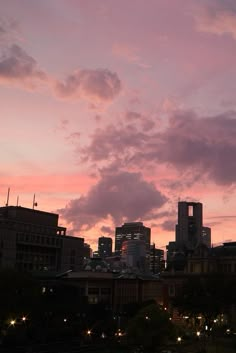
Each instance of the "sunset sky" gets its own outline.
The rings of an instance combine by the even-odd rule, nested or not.
[[[140,221],[152,228],[152,240],[159,247],[163,247],[175,237],[174,230],[176,221],[178,200],[198,201],[204,204],[204,225],[212,227],[212,242],[217,243],[236,239],[236,0],[14,0],[0,0],[0,99],[1,135],[0,204],[5,206],[8,187],[10,187],[10,205],[16,205],[17,195],[21,206],[32,207],[34,192],[40,210],[56,212],[60,215],[60,225],[68,227],[68,234],[81,236],[96,250],[98,236],[113,236],[115,227],[125,222]]]

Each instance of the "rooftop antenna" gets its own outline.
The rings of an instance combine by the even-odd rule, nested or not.
[[[9,204],[10,188],[8,188],[7,199],[6,206],[10,205]]]
[[[32,208],[35,209],[33,208],[37,207],[38,203],[37,205],[37,202],[35,202],[35,195],[34,193],[33,199],[33,203]]]
[[[16,206],[18,207],[19,203],[19,196],[17,196],[17,202]]]

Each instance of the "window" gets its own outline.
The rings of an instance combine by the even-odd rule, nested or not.
[[[188,216],[192,217],[193,215],[193,206],[192,205],[188,205]]]

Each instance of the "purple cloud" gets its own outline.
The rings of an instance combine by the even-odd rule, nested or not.
[[[165,221],[161,224],[163,230],[168,231],[176,232],[175,231],[176,220],[173,220],[169,219]]]
[[[100,102],[110,102],[120,93],[121,89],[121,82],[117,74],[110,71],[106,69],[98,69],[94,70],[84,69],[82,70],[78,70],[74,73],[68,76],[64,82],[57,82],[55,89],[57,94],[61,97],[66,98],[76,97],[78,98],[83,97],[88,99],[88,100]]]
[[[198,31],[206,32],[218,35],[229,34],[236,40],[236,5],[234,0],[227,0],[221,1],[223,0],[208,0],[201,6],[201,10],[200,14],[198,13],[195,17]]]
[[[159,164],[162,163],[173,167],[181,174],[198,175],[199,179],[206,178],[213,180],[218,184],[226,184],[230,185],[236,183],[236,162],[235,158],[236,152],[236,112],[227,112],[216,116],[200,118],[192,112],[177,112],[170,117],[168,125],[165,129],[160,130],[158,121],[158,127],[154,128],[150,131],[143,131],[142,125],[137,122],[133,125],[128,124],[116,126],[111,124],[103,129],[98,129],[92,137],[91,144],[81,151],[84,157],[84,160],[99,164],[104,161],[108,161],[131,168],[135,168]],[[191,178],[193,183],[195,179]]]
[[[22,48],[14,44],[9,48],[5,50],[0,59],[0,80],[9,81],[17,81],[18,83],[22,83],[22,80],[32,84],[34,79],[40,80],[44,80],[48,77],[44,72],[39,69],[36,60],[32,57],[27,54]]]
[[[114,234],[114,229],[110,228],[112,227],[105,226],[103,226],[100,228],[102,233],[103,233],[110,234],[108,235]]]
[[[161,207],[166,203],[167,199],[161,192],[157,190],[154,184],[144,181],[139,173],[121,172],[123,171],[110,173],[102,172],[100,181],[84,196],[81,196],[79,199],[71,200],[65,208],[59,210],[60,214],[67,222],[72,224],[73,228],[77,230],[88,229],[92,227],[100,221],[110,217],[113,219],[114,223],[119,225],[124,221],[129,221],[144,220],[146,215],[148,215],[153,210]]]

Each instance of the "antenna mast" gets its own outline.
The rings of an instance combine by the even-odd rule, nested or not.
[[[6,206],[10,205],[9,204],[10,188],[8,188],[7,199]]]

